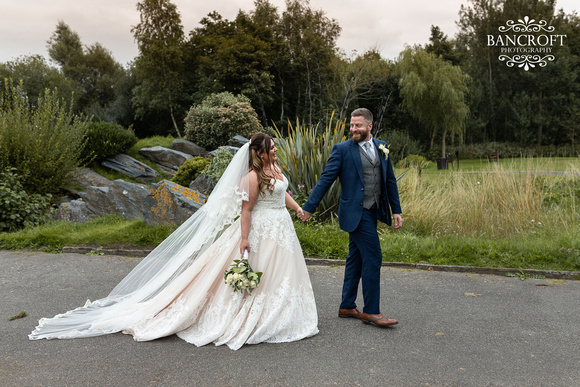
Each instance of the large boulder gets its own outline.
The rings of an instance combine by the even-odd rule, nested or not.
[[[185,161],[193,158],[193,156],[189,154],[175,150],[159,146],[153,146],[155,147],[141,148],[139,151],[139,153],[148,159],[166,168],[171,169],[177,171],[179,168]]]
[[[228,145],[239,148],[246,144],[246,143],[250,141],[250,140],[242,136],[238,135],[236,135],[236,136],[230,139],[227,144]]]
[[[217,182],[214,178],[205,175],[205,174],[201,173],[195,180],[190,183],[189,188],[195,191],[197,191],[207,196],[212,192]]]
[[[73,177],[73,183],[85,189],[91,186],[96,186],[105,187],[111,185],[112,181],[95,172],[88,168],[78,168],[75,173]]]
[[[206,200],[205,195],[167,180],[163,180],[157,184],[151,184],[145,204],[146,210],[144,219],[147,224],[171,224],[180,225],[201,207],[202,207]]]
[[[147,207],[145,203],[148,195],[149,190],[143,185],[126,182],[120,179],[115,181],[107,187],[88,187],[85,192],[80,192],[79,195],[86,204],[89,211],[97,216],[107,215],[112,213],[121,215],[128,219],[143,219]]]
[[[61,203],[54,215],[54,220],[60,220],[70,222],[83,223],[88,221],[98,216],[90,210],[86,202],[79,199]]]
[[[215,157],[222,149],[226,149],[228,151],[233,155],[235,155],[239,149],[238,147],[228,146],[230,145],[226,146],[222,146],[210,152],[209,155],[211,157]]]
[[[185,153],[194,156],[206,156],[208,152],[202,147],[190,141],[186,140],[174,140],[171,145],[171,149]]]
[[[109,157],[100,164],[106,167],[122,173],[141,182],[151,182],[160,176],[159,173],[147,165],[125,154],[119,154],[113,157]]]

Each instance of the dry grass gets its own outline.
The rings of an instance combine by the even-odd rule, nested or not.
[[[576,164],[571,163],[566,174],[559,175],[545,174],[543,170],[530,162],[522,173],[494,163],[484,170],[473,172],[458,172],[441,175],[439,179],[430,179],[430,183],[422,183],[416,171],[407,175],[400,185],[403,209],[407,219],[407,224],[421,234],[428,235],[452,235],[476,237],[482,236],[503,238],[535,232],[539,230],[569,232],[578,225],[579,215],[576,201],[580,192],[580,175]]]

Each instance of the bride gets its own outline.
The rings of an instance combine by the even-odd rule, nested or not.
[[[256,134],[235,155],[205,205],[184,223],[135,267],[106,297],[92,302],[88,300],[84,306],[54,317],[41,319],[37,327],[29,336],[30,340],[81,338],[120,332],[130,334],[138,341],[147,341],[174,334],[197,347],[208,344],[226,345],[235,351],[245,344],[291,342],[318,334],[318,319],[312,288],[302,252],[287,206],[301,214],[302,210],[286,191],[288,183],[276,161],[276,147],[271,137],[265,134]],[[232,287],[225,283],[223,275],[235,259],[239,259],[245,250],[249,251],[248,260],[253,269],[263,273],[259,287],[251,292],[234,292]]]

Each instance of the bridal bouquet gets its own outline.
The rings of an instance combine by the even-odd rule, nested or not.
[[[225,283],[233,287],[234,292],[240,290],[240,291],[247,290],[249,294],[259,285],[262,272],[254,272],[251,267],[247,258],[248,254],[246,250],[242,259],[234,261],[229,270],[226,270],[224,274]]]

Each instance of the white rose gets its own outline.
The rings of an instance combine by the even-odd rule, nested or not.
[[[389,149],[384,146],[384,144],[380,144],[379,147],[379,148],[383,153],[385,157],[386,158],[387,158],[389,153]]]
[[[251,281],[250,284],[250,286],[252,289],[257,287],[257,285],[255,281]]]

